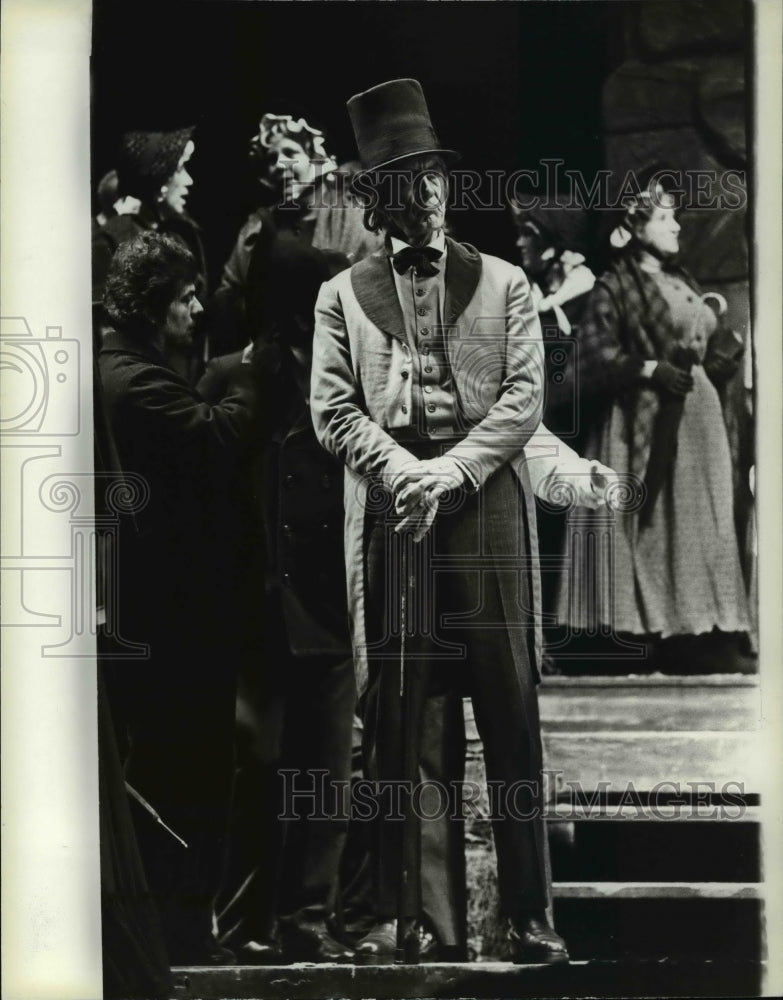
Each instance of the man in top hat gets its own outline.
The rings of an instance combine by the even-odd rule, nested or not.
[[[345,463],[345,544],[354,655],[364,720],[366,764],[377,783],[380,817],[375,864],[377,925],[356,947],[366,961],[391,961],[397,942],[396,914],[408,923],[421,915],[424,891],[417,867],[421,826],[406,836],[392,795],[394,782],[416,781],[424,702],[445,691],[466,691],[472,696],[489,779],[496,791],[491,806],[502,905],[517,962],[567,962],[567,947],[546,921],[550,895],[549,863],[541,805],[541,742],[535,686],[540,645],[534,508],[524,448],[541,423],[544,365],[539,323],[527,280],[519,268],[446,238],[443,231],[448,188],[447,167],[458,155],[438,143],[419,82],[409,79],[386,82],[348,100],[363,169],[353,181],[366,206],[365,226],[385,234],[385,247],[323,285],[317,302],[310,410],[320,443]],[[397,897],[403,869],[406,891]]]

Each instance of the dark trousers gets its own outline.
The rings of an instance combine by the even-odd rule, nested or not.
[[[101,875],[101,918],[104,997],[108,1000],[126,1000],[137,997],[149,1000],[164,1000],[172,995],[174,989],[159,916],[151,900],[134,830],[123,771],[103,677],[103,666],[99,664],[97,675],[98,691],[99,806]]]
[[[408,567],[413,586],[407,586],[406,617],[409,630],[405,637],[406,691],[409,720],[408,739],[402,739],[400,683],[400,571],[403,541],[392,531],[396,520],[392,509],[367,514],[365,536],[366,626],[368,639],[369,683],[364,700],[365,748],[369,774],[379,782],[380,811],[393,809],[388,798],[396,782],[416,782],[420,775],[422,722],[427,698],[450,690],[469,692],[483,745],[488,783],[495,786],[492,815],[502,910],[511,918],[546,909],[549,902],[549,879],[542,806],[542,758],[539,719],[531,652],[532,624],[524,508],[517,480],[509,468],[502,468],[475,497],[460,493],[445,496],[430,533],[418,546],[408,541]],[[403,859],[402,822],[389,821],[390,812],[378,825],[376,877],[378,918],[387,919],[396,914],[399,876]],[[407,842],[405,861],[408,871],[407,916],[418,917],[423,903],[420,864],[422,819]]]
[[[236,665],[232,657],[212,644],[197,646],[185,636],[163,635],[163,627],[150,635],[151,659],[141,662],[117,661],[106,664],[107,686],[128,782],[154,809],[162,819],[187,845],[186,849],[154,820],[147,810],[132,800],[135,829],[149,887],[158,904],[172,961],[210,935],[212,927],[212,904],[221,880],[233,775],[233,736],[236,689]]]
[[[467,905],[464,846],[464,821],[451,818],[457,810],[447,809],[442,816],[434,816],[421,826],[421,909],[428,929],[434,933],[439,944],[449,949],[455,960],[463,960],[467,947]],[[457,691],[425,698],[421,730],[419,774],[422,783],[440,782],[456,800],[456,793],[449,782],[461,782],[464,776],[465,740],[462,695]],[[346,937],[358,941],[373,928],[377,919],[375,912],[376,886],[373,874],[374,845],[377,839],[377,828],[355,815],[349,826],[341,872],[341,901]],[[364,784],[368,776],[363,750],[363,729],[359,725],[354,732],[354,758],[352,769],[354,782]],[[440,811],[437,801],[432,812]]]
[[[277,660],[242,681],[238,706],[239,762],[227,877],[222,890],[219,920],[221,939],[230,945],[271,938],[278,918],[284,924],[324,923],[332,914],[347,826],[347,788],[350,777],[352,724],[356,698],[353,659],[337,655],[301,657],[282,652]]]

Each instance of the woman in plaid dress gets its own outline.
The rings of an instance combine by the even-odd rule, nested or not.
[[[729,330],[725,332],[688,274],[672,264],[680,245],[674,200],[653,182],[627,209],[623,223],[611,234],[617,256],[594,287],[581,321],[576,377],[587,426],[585,452],[627,476],[628,492],[613,519],[582,511],[569,530],[567,557],[558,599],[558,620],[577,632],[595,630],[648,643],[654,669],[677,670],[677,658],[693,661],[694,653],[708,651],[700,669],[748,669],[740,649],[751,624],[734,525],[731,458],[718,390],[736,371],[743,346]],[[609,545],[587,543],[605,537]],[[602,524],[588,520],[600,516]]]

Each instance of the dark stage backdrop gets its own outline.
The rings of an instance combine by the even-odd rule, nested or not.
[[[421,80],[441,142],[463,153],[462,166],[479,170],[534,168],[542,157],[561,157],[568,167],[591,173],[602,166],[600,103],[602,82],[615,64],[616,32],[621,20],[621,3],[386,2],[233,2],[229,0],[186,0],[154,3],[95,0],[92,70],[93,95],[92,148],[94,182],[113,165],[118,136],[128,128],[164,128],[195,123],[197,127],[190,212],[204,228],[212,280],[218,275],[240,225],[255,200],[247,159],[248,143],[269,100],[287,97],[326,131],[340,162],[357,155],[344,103],[350,95],[390,78],[411,75]],[[473,211],[454,215],[457,237],[499,255],[515,260],[512,229],[506,213]]]

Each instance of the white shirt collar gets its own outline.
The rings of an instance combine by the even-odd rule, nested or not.
[[[445,242],[445,234],[442,229],[434,234],[430,241],[427,245],[433,247],[443,253],[446,249]],[[392,253],[395,254],[401,250],[409,246],[407,243],[393,236],[391,238]]]

